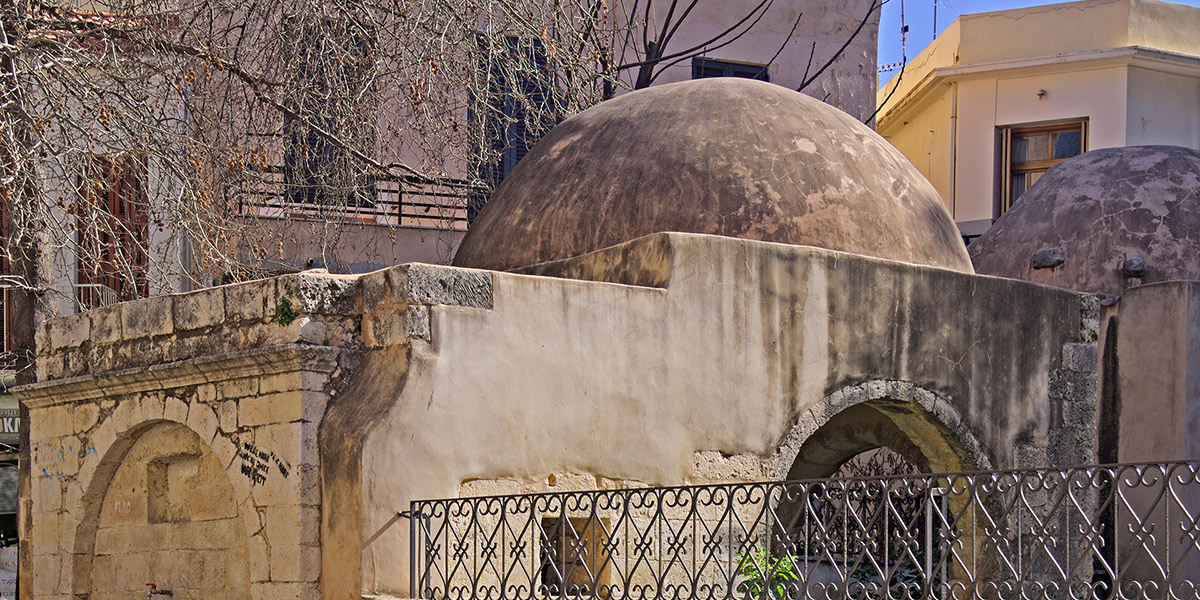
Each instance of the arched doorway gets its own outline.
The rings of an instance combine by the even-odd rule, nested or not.
[[[75,591],[95,600],[145,594],[147,581],[171,592],[174,599],[218,598],[240,600],[251,599],[247,536],[231,484],[224,465],[202,439],[188,427],[175,422],[158,422],[134,433],[126,444],[116,444],[105,461],[115,466],[92,485],[101,502],[84,517],[77,543],[86,551],[77,555]]]
[[[800,446],[787,474],[787,479],[808,479],[834,476],[850,459],[884,447],[900,456],[919,472],[930,473],[977,470],[979,465],[975,457],[949,428],[919,403],[881,398],[867,401],[844,408],[818,427]]]
[[[903,382],[868,382],[833,394],[807,413],[783,447],[790,449],[782,478],[792,481],[780,501],[771,554],[794,562],[806,583],[822,593],[850,593],[871,596],[901,592],[918,597],[935,589],[943,589],[957,577],[955,560],[946,549],[948,539],[969,542],[977,532],[959,525],[960,517],[970,521],[972,508],[947,486],[948,479],[928,475],[977,470],[989,464],[976,440],[946,402],[929,392]]]

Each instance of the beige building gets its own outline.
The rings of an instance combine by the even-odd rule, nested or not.
[[[627,95],[580,114],[547,136],[490,207],[528,215],[528,230],[482,215],[452,267],[409,264],[358,276],[308,272],[126,303],[47,321],[39,331],[38,382],[15,391],[31,408],[30,562],[23,563],[22,592],[36,600],[140,598],[151,581],[180,599],[357,600],[364,598],[490,598],[575,597],[538,591],[554,575],[544,567],[567,553],[533,530],[585,515],[535,501],[529,527],[497,528],[496,512],[476,513],[467,499],[429,520],[411,501],[514,493],[606,490],[828,476],[848,459],[886,445],[929,473],[1095,463],[1106,407],[1098,402],[1099,378],[1133,358],[1159,353],[1164,378],[1193,381],[1195,359],[1133,329],[1101,364],[1105,312],[1096,296],[1022,281],[976,275],[936,192],[897,151],[859,122],[808,97],[761,83],[723,80],[670,85]],[[1195,347],[1195,285],[1144,287],[1117,310],[1161,314],[1186,347]],[[657,553],[651,575],[628,576],[606,597],[668,600],[691,585],[716,599],[709,581],[688,581]],[[961,541],[1007,549],[1053,528],[1013,525],[959,529],[954,585],[977,556],[961,551]],[[667,518],[645,529],[650,506],[626,518],[621,553],[683,542]],[[1147,579],[1182,590],[1200,571],[1200,552],[1177,543],[1192,554],[1170,563],[1174,574]],[[655,133],[627,115],[666,108],[656,127],[689,132],[658,147],[632,142]],[[1162,434],[1150,460],[1188,458],[1195,442],[1187,431]],[[609,134],[633,139],[577,169],[577,150]],[[1021,490],[1016,519],[1044,512],[1037,491],[1008,481],[986,493]],[[1022,572],[1064,585],[1092,579],[1092,556],[1066,574]],[[1140,403],[1171,419],[1186,410],[1165,392]],[[743,106],[745,131],[722,136],[728,105]],[[574,194],[554,194],[553,182],[585,183],[591,176],[617,182],[616,187],[573,185]],[[713,531],[683,531],[692,549],[732,521],[712,519]],[[433,569],[452,588],[433,591],[412,576]],[[1168,501],[1195,506],[1194,476]],[[1124,547],[1146,556],[1162,545],[1121,538]],[[1005,576],[977,570],[971,580],[1004,586]],[[486,565],[497,555],[522,557],[493,572]],[[640,214],[626,214],[631,187],[638,187]],[[654,170],[628,176],[629,163],[654,164]],[[435,539],[418,557],[421,527]],[[717,539],[727,567],[735,548]],[[861,234],[884,229],[887,241]]]
[[[878,131],[902,151],[936,187],[965,237],[972,238],[984,232],[1042,173],[1061,160],[1093,149],[1150,144],[1200,148],[1200,37],[1200,9],[1154,0],[1092,0],[961,16],[879,93]]]

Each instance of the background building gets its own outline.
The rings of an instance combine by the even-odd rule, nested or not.
[[[1156,0],[1091,0],[1087,1],[961,16],[879,93],[878,131],[908,157],[939,191],[965,238],[972,239],[987,230],[1045,171],[1062,160],[1093,149],[1152,144],[1200,148],[1200,39],[1193,34],[1200,28],[1200,9]]]

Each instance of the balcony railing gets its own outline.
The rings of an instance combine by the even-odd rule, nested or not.
[[[267,172],[262,178],[238,190],[240,214],[266,217],[327,220],[332,219],[356,223],[466,231],[468,223],[467,207],[470,198],[483,193],[482,189],[465,181],[449,180],[437,184],[414,181],[394,181],[378,180],[360,190],[332,200],[322,189],[286,186],[281,172]]]
[[[16,369],[20,355],[14,341],[14,327],[21,325],[14,322],[14,312],[13,295],[20,286],[6,283],[0,283],[0,333],[0,342],[2,346],[0,353],[0,371]],[[73,308],[75,312],[82,312],[94,308],[110,305],[122,301],[117,292],[104,284],[84,283],[54,288],[57,293],[70,294],[73,298]]]
[[[606,600],[912,598],[1200,598],[1200,462],[1152,464],[611,490],[417,501],[412,503],[411,581],[414,598],[480,600],[593,597]]]

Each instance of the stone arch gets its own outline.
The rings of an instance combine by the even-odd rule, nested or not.
[[[991,468],[991,462],[984,447],[951,404],[937,394],[908,382],[892,380],[872,380],[843,388],[823,398],[802,414],[781,441],[767,466],[771,479],[814,478],[828,476],[847,458],[872,447],[887,446],[900,453],[924,470],[935,472],[964,471]]]
[[[250,600],[252,591],[249,570],[249,530],[245,507],[253,505],[247,491],[235,484],[229,460],[222,460],[202,434],[183,422],[167,418],[150,418],[111,436],[112,442],[97,452],[98,460],[80,473],[85,490],[78,506],[83,510],[75,529],[71,590],[74,597],[95,600],[128,595],[136,589],[144,593],[143,583],[153,581],[165,589],[174,587],[174,597],[215,597]],[[113,428],[111,423],[102,423],[98,430]]]

